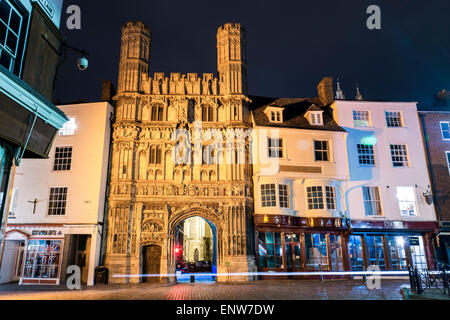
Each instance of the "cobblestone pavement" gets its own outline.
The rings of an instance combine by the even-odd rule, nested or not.
[[[269,280],[246,283],[217,283],[153,284],[99,285],[92,287],[84,287],[80,290],[68,290],[62,286],[19,286],[15,284],[0,285],[0,300],[311,300],[401,300],[402,296],[400,292],[401,288],[409,288],[409,282],[405,280],[382,280],[380,290],[370,290],[360,281],[353,280],[339,281],[328,281],[323,284],[316,281]]]

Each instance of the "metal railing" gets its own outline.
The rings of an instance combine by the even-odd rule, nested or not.
[[[436,292],[446,295],[450,296],[450,270],[449,266],[441,266],[438,271],[433,271],[426,269],[420,269],[409,267],[409,274],[411,291],[417,294],[422,294],[426,291],[432,289],[437,289]]]

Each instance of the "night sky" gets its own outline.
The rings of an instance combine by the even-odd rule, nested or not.
[[[423,106],[431,104],[436,93],[443,89],[450,90],[450,0],[398,0],[394,1],[362,0],[269,1],[229,0],[224,1],[206,0],[175,1],[171,0],[134,0],[120,1],[108,0],[64,0],[61,28],[70,45],[89,51],[89,69],[83,73],[76,68],[77,53],[70,53],[61,68],[57,86],[57,98],[64,102],[80,100],[98,100],[101,95],[101,80],[111,80],[117,85],[121,27],[127,21],[141,20],[152,27],[151,72],[177,72],[216,73],[216,32],[218,27],[226,22],[239,22],[246,28],[247,32],[249,94],[273,97],[316,97],[316,85],[325,75],[341,79],[341,84],[347,99],[354,99],[356,83],[358,83],[365,100],[419,101]],[[72,4],[80,5],[82,13],[82,30],[68,30],[66,26],[66,7]],[[381,30],[368,30],[366,26],[366,9],[372,3],[381,7]]]

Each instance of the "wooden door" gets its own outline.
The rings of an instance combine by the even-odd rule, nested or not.
[[[143,263],[144,270],[143,274],[150,275],[160,274],[161,252],[161,246],[152,245],[144,247],[144,259]],[[144,277],[143,280],[145,282],[159,282],[161,278],[154,276],[150,277]]]

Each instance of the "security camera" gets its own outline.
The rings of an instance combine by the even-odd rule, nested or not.
[[[84,56],[78,59],[78,64],[77,62],[78,67],[81,71],[85,71],[88,67],[88,59]]]

